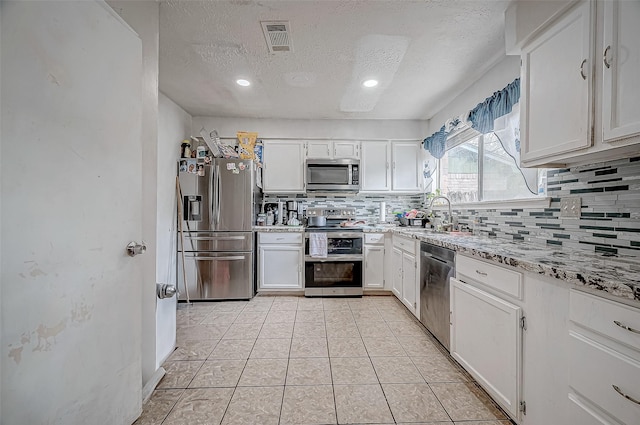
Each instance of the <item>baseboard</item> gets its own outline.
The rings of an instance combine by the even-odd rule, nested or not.
[[[262,296],[304,296],[304,290],[270,290],[272,291],[266,290],[262,290],[264,291],[259,291],[256,295],[257,297]]]
[[[148,400],[151,396],[153,392],[162,378],[163,378],[166,373],[166,371],[163,367],[159,367],[142,389],[142,404],[144,405]]]
[[[369,289],[364,289],[364,295],[382,296],[386,296],[393,295],[393,292],[389,290],[372,289],[368,290]]]

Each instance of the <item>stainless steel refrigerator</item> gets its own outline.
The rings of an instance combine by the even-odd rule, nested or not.
[[[211,164],[206,165],[190,160],[186,169],[195,168],[197,172],[178,171],[181,194],[181,203],[178,216],[182,223],[182,238],[180,234],[180,223],[178,223],[177,264],[179,299],[186,300],[184,272],[186,272],[186,285],[190,300],[216,300],[249,299],[254,295],[254,272],[252,223],[261,198],[261,192],[256,183],[256,170],[253,162],[249,160],[229,159],[214,159]],[[184,170],[183,163],[178,170]],[[183,253],[185,266],[183,273]]]

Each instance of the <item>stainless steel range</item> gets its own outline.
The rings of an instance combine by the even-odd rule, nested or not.
[[[362,296],[363,290],[363,237],[362,228],[347,225],[355,219],[355,208],[336,209],[332,208],[309,208],[306,214],[308,223],[322,223],[326,220],[309,220],[314,217],[327,217],[325,226],[311,226],[307,225],[305,233],[305,296]]]

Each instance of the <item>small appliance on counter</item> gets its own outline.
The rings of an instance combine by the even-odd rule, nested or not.
[[[287,213],[287,219],[286,224],[291,226],[295,226],[300,225],[300,221],[298,217],[299,204],[298,201],[286,201]]]

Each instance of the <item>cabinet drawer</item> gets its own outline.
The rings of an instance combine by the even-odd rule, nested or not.
[[[385,237],[384,233],[365,233],[364,236],[364,243],[367,244],[384,244],[384,237]]]
[[[598,333],[606,336],[618,342],[640,351],[640,310],[620,303],[575,290],[571,290],[570,295],[570,320],[579,325]]]
[[[570,332],[569,365],[569,384],[575,391],[625,424],[635,424],[640,423],[640,406],[637,402],[640,398],[640,362],[631,358],[576,332]],[[632,398],[636,401],[625,398],[618,390]]]
[[[397,236],[393,236],[393,246],[413,254],[416,255],[416,240]]]
[[[571,418],[573,424],[588,425],[613,425],[613,423],[602,417],[602,415],[581,401],[578,397],[573,394],[569,394],[568,417]]]
[[[288,233],[282,232],[278,233],[264,232],[260,232],[258,239],[259,243],[264,244],[302,244],[303,233]]]
[[[523,292],[522,274],[518,272],[506,269],[502,267],[496,266],[464,256],[458,255],[456,259],[456,274],[459,279],[465,280],[464,275],[472,279],[509,296],[522,300]]]

